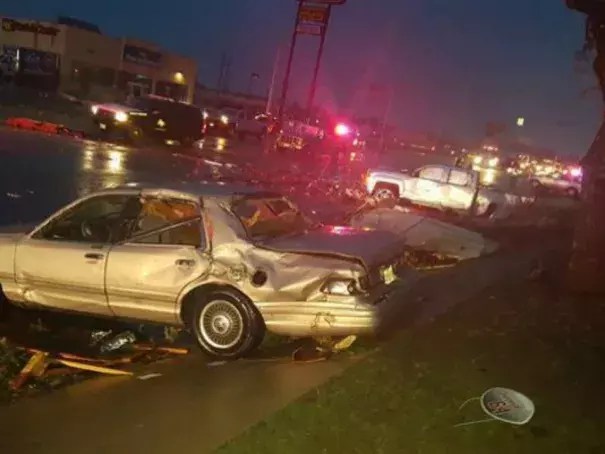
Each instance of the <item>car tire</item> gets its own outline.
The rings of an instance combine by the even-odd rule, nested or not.
[[[565,192],[567,196],[574,199],[578,199],[580,195],[580,193],[576,188],[570,187],[571,188],[567,188]]]
[[[251,301],[246,296],[234,289],[227,288],[215,290],[199,297],[194,306],[189,323],[190,328],[201,350],[212,358],[226,360],[239,358],[248,354],[261,344],[266,330],[262,317]]]
[[[193,139],[189,138],[180,138],[178,142],[182,148],[186,148],[189,149],[193,147],[193,145],[195,142]]]
[[[372,192],[372,196],[377,199],[398,199],[400,195],[399,190],[395,185],[388,184],[384,184],[378,183]]]

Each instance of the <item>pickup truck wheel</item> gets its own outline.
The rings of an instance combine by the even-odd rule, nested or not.
[[[192,319],[188,323],[201,349],[211,357],[219,359],[237,359],[249,353],[259,345],[264,337],[265,327],[261,316],[250,300],[242,294],[234,289],[219,289],[203,296],[196,302],[191,314]]]
[[[380,200],[383,199],[395,199],[399,198],[399,191],[397,187],[393,185],[385,184],[380,184],[380,183],[375,186],[372,196]]]

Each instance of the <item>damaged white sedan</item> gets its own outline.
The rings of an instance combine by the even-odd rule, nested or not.
[[[392,297],[397,279],[396,272],[403,249],[403,241],[394,233],[361,228],[314,226],[292,203],[279,195],[246,188],[202,184],[155,187],[133,184],[89,195],[65,207],[30,231],[0,234],[0,289],[8,300],[23,307],[73,312],[86,315],[188,327],[204,352],[214,357],[231,358],[243,356],[260,345],[266,330],[289,336],[338,336],[373,333],[397,302]]]

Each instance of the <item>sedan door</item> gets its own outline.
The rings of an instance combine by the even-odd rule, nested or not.
[[[199,205],[188,201],[172,199],[161,199],[151,197],[144,200],[141,214],[131,238],[111,249],[107,265],[106,286],[110,306],[114,314],[121,318],[168,324],[178,323],[177,302],[181,293],[187,285],[207,273],[211,263],[205,252],[207,243]]]
[[[137,197],[132,195],[115,193],[90,197],[74,204],[52,217],[19,243],[16,249],[15,267],[17,284],[25,302],[51,309],[58,309],[94,315],[112,316],[105,293],[105,271],[107,256],[112,243],[119,238],[124,213],[131,201],[136,203]]]

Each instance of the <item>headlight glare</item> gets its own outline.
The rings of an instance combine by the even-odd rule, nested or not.
[[[128,115],[127,113],[122,111],[117,111],[119,112],[115,112],[114,117],[117,122],[121,122],[122,123],[128,121]]]

